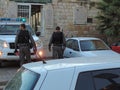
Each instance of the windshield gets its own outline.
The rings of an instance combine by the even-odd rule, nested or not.
[[[17,30],[19,30],[20,25],[0,25],[0,35],[16,35]],[[31,27],[29,26],[31,25],[26,25],[26,30],[30,31],[33,36],[34,33]]]
[[[33,72],[26,69],[23,69],[23,68],[19,70],[10,82],[6,85],[5,90],[33,90],[35,86],[35,85],[37,82],[40,76],[39,74]]]
[[[80,41],[81,50],[84,51],[88,51],[101,50],[109,50],[109,48],[105,43],[100,40],[82,40],[84,41]]]

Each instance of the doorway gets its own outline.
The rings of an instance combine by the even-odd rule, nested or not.
[[[18,3],[18,14],[17,12],[18,17],[25,17],[27,19],[27,23],[29,23],[31,25],[35,32],[41,32],[42,36],[44,32],[44,14],[43,5],[34,3]]]
[[[40,5],[31,5],[31,20],[30,21],[32,22],[30,22],[32,26],[33,29],[34,27],[35,32],[39,31],[40,30],[41,22],[41,10],[42,6]]]

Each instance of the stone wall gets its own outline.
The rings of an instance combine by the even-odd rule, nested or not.
[[[15,17],[13,18],[17,17],[17,3],[16,3],[12,1],[11,2],[4,0],[0,0],[0,17],[7,17],[11,18]]]
[[[92,26],[93,28],[94,29],[95,29],[95,24],[96,20],[94,19],[93,19],[93,23],[91,24],[86,23],[85,25],[74,25],[73,20],[73,16],[74,18],[73,12],[75,7],[79,7],[79,6],[78,2],[74,3],[76,2],[72,3],[73,2],[66,2],[68,1],[69,1],[71,0],[67,0],[63,2],[54,3],[54,1],[52,5],[52,6],[54,10],[54,26],[60,26],[63,30],[68,36],[68,37],[73,36],[78,36],[82,34],[83,36],[83,34],[87,34],[87,32],[86,32],[87,30],[89,35],[89,30],[91,31]],[[87,12],[87,17],[92,18],[96,18],[95,17],[97,14],[97,9],[93,8],[89,9],[86,7],[88,14]],[[67,31],[68,32],[70,33],[70,32],[74,34],[72,35],[68,35]],[[96,30],[94,30],[91,32],[94,33],[92,32]],[[77,32],[79,33],[76,33]]]
[[[17,3],[16,3],[12,1],[8,3],[7,16],[7,17],[12,18],[16,18],[17,16]]]
[[[0,0],[0,17],[4,17],[4,16],[6,12],[5,7],[6,9],[5,5],[5,3],[6,5],[5,0]]]
[[[44,34],[43,37],[40,38],[43,40],[45,47],[48,45],[49,40],[52,34],[52,32],[54,31],[56,26],[60,26],[62,31],[63,31],[66,37],[77,37],[77,36],[79,37],[79,36],[95,36],[95,37],[101,37],[97,30],[96,30],[96,19],[95,18],[96,15],[97,15],[98,10],[96,8],[92,6],[92,7],[90,6],[90,2],[89,2],[90,0],[88,0],[88,2],[81,3],[80,0],[52,0],[53,1],[52,4],[50,3],[43,6],[45,11],[45,25],[44,25],[45,27],[44,28],[45,30],[44,30]],[[1,13],[0,13],[0,17],[17,17],[17,3],[14,2],[9,2],[9,3],[7,3],[8,6],[6,6],[6,3],[5,0],[0,0],[0,11]],[[86,22],[84,24],[75,24],[75,22],[74,22],[74,10],[75,8],[79,8],[81,10],[81,13],[83,13],[84,12],[86,17],[91,18],[93,19],[93,22],[92,23],[87,23],[87,18],[86,18],[86,20],[83,19],[83,18],[85,18],[85,17],[81,18],[82,16],[78,16],[79,18],[77,18],[82,20],[83,19],[83,22]],[[96,0],[91,0],[92,2],[96,2]],[[84,8],[83,12],[82,11],[80,8]],[[86,10],[86,12],[84,12],[84,10]],[[80,14],[84,16],[84,14]],[[49,16],[48,14],[50,14]],[[50,25],[48,25],[49,23]]]
[[[73,21],[74,20],[73,16],[74,18],[74,8],[79,7],[84,7],[79,5],[81,5],[81,4],[77,2],[69,2],[72,0],[67,0],[63,2],[63,0],[62,1],[60,0],[53,0],[53,4],[52,2],[51,7],[53,7],[54,23],[53,27],[51,28],[46,28],[45,33],[46,31],[45,36],[45,42],[47,42],[46,46],[48,44],[50,37],[52,33],[55,29],[56,26],[60,26],[62,31],[63,31],[66,37],[72,37],[87,36],[101,37],[101,36],[96,29],[96,20],[95,18],[97,14],[98,10],[94,7],[89,8],[87,5],[85,7],[87,11],[87,17],[89,18],[93,18],[93,22],[91,23],[86,23],[82,25],[75,25]]]

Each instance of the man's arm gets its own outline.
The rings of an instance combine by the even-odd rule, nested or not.
[[[18,29],[15,39],[15,52],[17,52],[18,40],[18,36],[20,31]]]
[[[49,51],[51,51],[51,46],[53,42],[53,33],[52,35],[49,42],[49,46],[48,47]]]
[[[30,32],[29,31],[30,40],[33,46],[33,49],[36,54],[37,48],[35,42]]]
[[[64,33],[63,34],[63,46],[67,47],[66,46],[66,41]]]

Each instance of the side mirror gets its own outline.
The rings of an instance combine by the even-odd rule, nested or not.
[[[36,36],[38,36],[38,38],[41,34],[41,32],[36,32]]]

